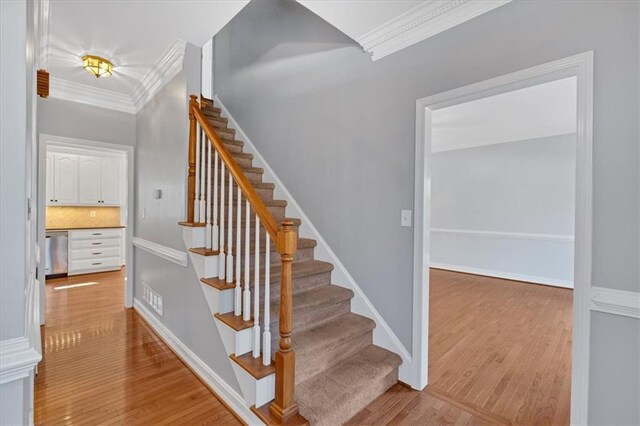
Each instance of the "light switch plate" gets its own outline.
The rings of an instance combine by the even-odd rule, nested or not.
[[[412,223],[412,211],[410,210],[402,210],[401,213],[401,226],[404,227],[411,227]]]

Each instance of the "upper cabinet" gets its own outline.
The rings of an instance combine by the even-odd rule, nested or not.
[[[119,157],[114,157],[91,155],[82,155],[52,152],[48,152],[46,162],[46,188],[48,205],[70,205],[101,206],[105,205],[116,206],[121,205],[121,189],[123,185],[124,175],[123,160]]]

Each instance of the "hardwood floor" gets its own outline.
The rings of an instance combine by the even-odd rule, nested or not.
[[[350,424],[422,424],[426,425],[455,424],[484,424],[569,425],[570,394],[572,290],[432,269],[430,275],[429,387],[422,392],[412,391],[399,385],[395,386],[350,420]]]
[[[35,384],[35,424],[138,424],[142,425],[173,424],[198,424],[233,425],[242,424],[152,331],[134,311],[123,307],[123,287],[124,271],[49,280],[46,286],[46,325],[42,327],[44,359],[39,366]],[[97,285],[55,290],[56,286],[98,281]]]

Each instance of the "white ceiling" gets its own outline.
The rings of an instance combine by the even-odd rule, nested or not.
[[[119,93],[131,95],[134,88],[153,65],[176,40],[183,40],[200,47],[214,35],[246,5],[249,0],[226,0],[206,1],[184,0],[137,0],[117,1],[113,0],[87,1],[50,0],[49,35],[48,53],[44,62],[52,77]],[[82,69],[81,58],[85,53],[97,54],[113,61],[115,65],[113,76],[97,79]]]
[[[376,60],[409,46],[506,4],[512,0],[296,0],[361,45],[365,51],[372,54],[372,59]]]
[[[574,133],[577,127],[577,81],[575,77],[570,77],[468,102],[432,111],[432,152],[437,152],[474,147]]]

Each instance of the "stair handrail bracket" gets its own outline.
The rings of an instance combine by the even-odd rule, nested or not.
[[[275,397],[268,409],[278,423],[283,423],[295,416],[299,410],[294,398],[295,374],[295,354],[292,348],[293,314],[292,263],[297,250],[298,232],[294,221],[286,219],[278,223],[221,137],[215,126],[225,135],[229,134],[225,122],[220,126],[219,111],[214,109],[213,126],[205,111],[213,102],[190,94],[188,113],[189,132],[187,194],[187,225],[205,227],[206,243],[205,249],[220,257],[218,280],[223,280],[235,289],[235,316],[242,315],[245,322],[252,316],[254,338],[253,357],[258,358],[263,350],[262,361],[264,365],[270,364],[270,337],[269,316],[270,256],[270,240],[272,240],[280,257],[281,273],[279,309],[279,342],[275,357]],[[259,318],[259,290],[263,285],[265,292],[263,322]],[[250,210],[255,216],[255,238],[252,242],[249,230],[251,223]],[[250,278],[249,267],[255,272],[252,289],[249,283]],[[252,267],[249,252],[253,246],[255,257]],[[225,175],[228,175],[228,194],[225,190]],[[261,327],[264,333],[261,347],[259,338]],[[254,297],[252,312],[250,293],[253,289]],[[265,228],[266,235],[260,235],[259,227]],[[236,205],[235,226],[233,211]],[[234,194],[237,187],[237,195],[234,203]],[[230,142],[232,149],[237,142]],[[264,254],[260,249],[264,243]],[[243,205],[245,214],[241,215]],[[242,275],[241,266],[245,269]],[[225,224],[225,208],[227,215]]]

